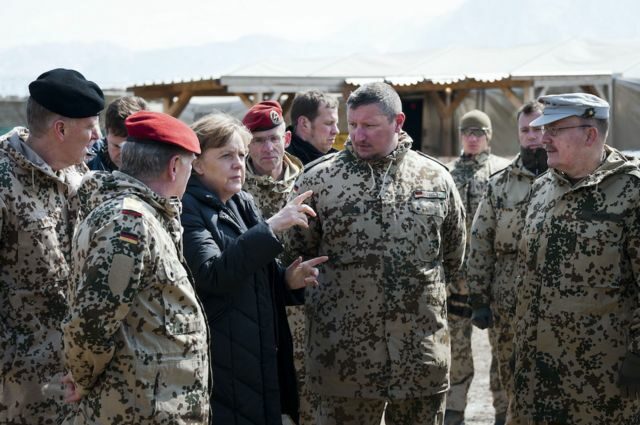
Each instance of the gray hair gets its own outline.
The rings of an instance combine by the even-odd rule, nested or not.
[[[355,109],[360,106],[372,104],[378,104],[384,115],[387,116],[390,122],[395,119],[396,115],[402,112],[402,104],[398,93],[388,84],[381,82],[375,82],[362,85],[351,93],[347,101],[347,106],[351,109]]]
[[[31,134],[36,137],[42,137],[48,130],[54,121],[62,118],[62,116],[47,109],[41,105],[30,96],[27,101],[27,126]]]
[[[145,142],[133,142],[128,140],[122,145],[121,158],[122,164],[120,171],[138,179],[143,181],[159,177],[165,169],[168,163],[174,156],[179,155],[182,159],[192,154],[187,151],[177,146],[168,144],[163,144],[151,141]]]

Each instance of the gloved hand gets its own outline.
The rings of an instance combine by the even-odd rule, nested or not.
[[[477,328],[482,329],[491,328],[493,325],[493,316],[490,307],[484,306],[486,307],[481,307],[473,310],[472,314],[471,319],[472,324],[476,326]]]
[[[618,387],[619,385],[623,397],[632,398],[637,399],[640,395],[640,355],[632,352],[627,352],[620,369],[619,374]]]

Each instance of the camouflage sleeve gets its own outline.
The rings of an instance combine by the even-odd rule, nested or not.
[[[631,263],[631,267],[636,288],[631,293],[635,294],[635,301],[633,309],[629,332],[629,343],[627,349],[634,353],[640,354],[640,205],[636,205],[629,217],[627,217],[628,229],[625,242],[625,252],[628,259]]]
[[[1,355],[0,360],[0,376],[3,376],[11,367],[15,350],[15,336],[13,330],[7,325],[7,321],[5,317],[6,312],[10,311],[9,307],[7,304],[9,301],[7,296],[0,295],[0,351]],[[3,249],[3,245],[6,243],[5,238],[2,232],[3,224],[6,213],[6,207],[3,199],[0,196],[0,249]],[[0,294],[4,294],[5,288],[1,287],[5,285],[4,280],[0,279]]]
[[[464,207],[458,192],[451,180],[449,187],[448,202],[449,202],[448,213],[443,223],[442,234],[442,248],[445,276],[448,283],[457,275],[463,263],[466,241],[465,216]]]
[[[322,218],[317,208],[317,204],[318,194],[315,188],[307,182],[303,174],[296,184],[297,190],[292,191],[289,197],[289,201],[298,195],[308,190],[314,190],[313,195],[305,201],[316,213],[317,217],[309,217],[308,222],[308,228],[303,228],[299,226],[294,226],[282,235],[285,250],[282,258],[283,264],[288,265],[297,257],[302,256],[304,260],[321,255],[318,251],[321,237],[322,237],[321,222]]]
[[[141,217],[137,217],[137,225],[123,227],[122,220],[115,219],[100,228],[80,227],[73,243],[74,254],[80,259],[74,265],[72,278],[76,285],[76,292],[70,295],[69,313],[63,324],[64,355],[67,367],[71,372],[81,394],[86,394],[110,362],[116,349],[114,340],[114,336],[128,313],[140,287],[145,253],[146,238]]]
[[[488,307],[490,303],[490,287],[494,277],[494,267],[496,260],[496,256],[494,246],[496,227],[496,218],[493,204],[491,200],[492,192],[492,186],[488,185],[487,190],[481,200],[475,215],[472,226],[470,237],[470,251],[467,260],[467,282],[469,290],[469,301],[473,309],[484,307]]]

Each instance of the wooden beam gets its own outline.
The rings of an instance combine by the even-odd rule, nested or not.
[[[523,103],[513,91],[511,88],[507,87],[501,87],[501,89],[506,98],[510,101],[515,108],[518,109],[521,107]]]
[[[295,95],[295,93],[286,93],[288,97],[287,98],[281,105],[283,110],[283,115],[287,115],[290,109],[294,99]]]
[[[254,104],[251,99],[250,99],[248,94],[242,93],[236,93],[236,96],[238,96],[247,108],[251,108]]]
[[[191,92],[185,89],[178,97],[177,101],[172,104],[167,112],[171,116],[178,118],[184,110],[188,104],[192,96]]]
[[[469,90],[459,90],[456,92],[454,92],[454,98],[448,107],[449,108],[448,115],[452,115],[469,93]]]

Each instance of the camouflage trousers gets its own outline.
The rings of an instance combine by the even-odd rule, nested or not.
[[[467,404],[467,396],[474,374],[471,340],[472,326],[470,318],[449,314],[448,318],[451,341],[451,356],[450,387],[447,397],[446,409],[464,412]],[[506,413],[508,405],[507,393],[502,388],[499,372],[499,364],[494,347],[492,342],[492,356],[490,374],[490,388],[493,398],[493,405],[497,414]],[[489,335],[490,343],[493,338],[491,329]]]
[[[494,360],[497,359],[500,381],[505,391],[505,395],[508,403],[512,400],[514,395],[513,374],[511,363],[513,354],[513,338],[514,336],[510,319],[507,316],[496,313],[494,308],[494,321],[493,328],[489,329],[489,337],[492,349],[492,367],[493,369]]]
[[[286,308],[289,326],[292,334],[294,363],[296,373],[299,399],[300,403],[299,412],[300,416],[299,421],[299,425],[313,424],[313,414],[317,400],[317,395],[310,391],[309,387],[305,384],[306,375],[305,368],[306,338],[305,329],[305,319],[304,306],[287,306]]]
[[[444,420],[445,400],[445,393],[419,398],[388,401],[379,399],[346,398],[340,397],[320,396],[315,416],[314,425],[379,425],[383,416],[386,425],[404,425],[409,424],[442,425]]]

